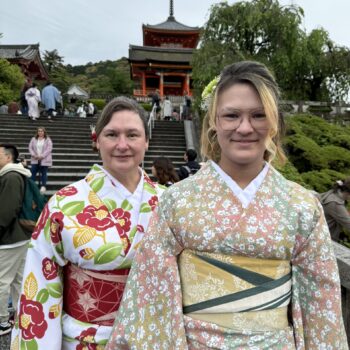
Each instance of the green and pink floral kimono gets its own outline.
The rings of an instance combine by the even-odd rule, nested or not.
[[[245,207],[217,171],[212,162],[208,162],[196,175],[172,186],[161,198],[142,243],[135,257],[111,337],[105,350],[128,349],[136,350],[237,349],[284,349],[344,350],[348,348],[342,317],[339,279],[337,266],[328,229],[320,204],[311,192],[296,184],[287,180],[271,166],[250,203]]]
[[[133,258],[147,228],[151,214],[158,202],[158,198],[163,189],[151,181],[147,175],[143,173],[137,188],[133,195],[100,166],[94,165],[86,178],[60,190],[52,197],[40,216],[30,244],[27,257],[18,311],[19,316],[12,334],[12,349],[43,350],[54,350],[69,349],[82,350],[103,349],[109,337]]]

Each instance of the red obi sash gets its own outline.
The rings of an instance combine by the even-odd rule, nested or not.
[[[125,285],[130,269],[125,269],[106,271],[100,271],[88,270],[80,268],[74,264],[68,263],[64,268],[64,281],[63,304],[63,308],[66,313],[77,320],[90,323],[107,326],[112,326],[123,295]]]

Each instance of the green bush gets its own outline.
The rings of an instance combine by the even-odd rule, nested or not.
[[[302,134],[297,134],[286,137],[284,144],[289,159],[297,169],[301,173],[313,170],[320,170],[328,167],[327,161],[322,154],[322,148],[315,142],[311,139]]]
[[[96,104],[97,109],[100,111],[104,108],[106,104],[106,100],[104,99],[89,99],[89,101],[91,101],[95,106]]]
[[[146,110],[144,111],[151,112],[152,108],[152,105],[149,103],[140,103],[140,105]]]
[[[328,164],[328,168],[342,173],[349,173],[350,169],[350,151],[347,150],[341,147],[333,146],[334,145],[330,145],[322,148],[323,152],[322,153],[324,156]]]
[[[6,104],[10,102],[19,100],[21,88],[22,88],[25,81],[25,78],[19,66],[10,64],[6,59],[0,58],[0,104]]]
[[[345,179],[345,175],[339,172],[329,169],[323,169],[319,171],[312,171],[301,174],[303,182],[307,184],[309,188],[311,188],[320,193],[326,192],[331,189],[335,182],[340,179]]]

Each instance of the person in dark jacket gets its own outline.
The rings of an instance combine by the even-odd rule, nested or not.
[[[14,308],[16,309],[20,292],[23,272],[26,254],[30,238],[20,225],[18,215],[21,209],[24,195],[25,185],[24,179],[31,176],[31,172],[21,164],[17,163],[18,151],[15,146],[8,144],[0,144],[0,243],[0,335],[6,334],[11,331],[12,325],[9,321],[8,302],[10,291]]]
[[[323,207],[326,219],[332,239],[336,241],[339,241],[342,231],[345,230],[350,233],[350,216],[349,212],[346,207],[346,203],[350,198],[350,177],[343,181],[339,180],[337,181],[332,189],[326,192],[319,195],[319,197]]]
[[[197,156],[197,152],[193,149],[189,149],[185,152],[184,156],[184,160],[187,163],[180,167],[179,172],[179,176],[180,180],[184,179],[191,175],[195,174],[200,168],[200,164],[196,161]]]

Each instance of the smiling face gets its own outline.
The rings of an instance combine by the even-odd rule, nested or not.
[[[148,148],[148,144],[143,123],[139,115],[133,111],[125,110],[115,112],[108,123],[102,130],[97,139],[96,145],[100,153],[103,163],[104,168],[119,181],[130,175],[138,174],[138,167],[143,160],[145,152]]]
[[[261,100],[257,92],[250,84],[240,83],[236,83],[222,92],[218,98],[216,120],[216,130],[218,143],[221,149],[221,156],[219,164],[224,169],[238,168],[247,166],[261,168],[264,160],[264,153],[266,149],[265,142],[269,132],[269,127]]]

